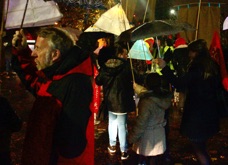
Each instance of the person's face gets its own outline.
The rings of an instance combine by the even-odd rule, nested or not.
[[[52,50],[49,44],[48,45],[48,40],[45,38],[44,38],[38,36],[36,42],[34,50],[32,52],[32,56],[36,59],[33,61],[35,61],[37,69],[40,70],[44,69],[52,65],[53,63],[52,56],[54,52]]]

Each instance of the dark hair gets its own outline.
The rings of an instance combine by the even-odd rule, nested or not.
[[[150,90],[155,90],[161,88],[162,82],[161,76],[157,73],[150,73],[146,76],[145,81],[145,83],[146,87]]]
[[[204,79],[206,79],[211,76],[220,74],[219,73],[218,66],[214,60],[213,60],[211,56],[208,48],[207,45],[206,41],[203,39],[199,39],[192,42],[188,45],[188,50],[191,51],[196,52],[197,54],[195,58],[193,60],[190,65],[190,67],[200,67],[203,75]]]
[[[193,41],[190,43],[189,42],[188,49],[190,51],[196,52],[202,56],[202,55],[204,56],[208,56],[209,55],[210,57],[210,54],[207,46],[207,42],[203,39],[200,39]]]
[[[98,59],[98,63],[100,66],[100,67],[104,66],[105,62],[106,62],[110,59],[113,58],[117,58],[116,55],[117,51],[115,47],[103,47],[99,52]]]

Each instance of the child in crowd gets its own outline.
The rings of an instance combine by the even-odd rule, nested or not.
[[[157,164],[156,160],[158,155],[160,155],[164,153],[166,149],[166,143],[165,130],[164,126],[166,125],[165,114],[165,110],[170,107],[171,103],[172,94],[168,91],[167,91],[162,88],[162,81],[161,76],[157,73],[151,73],[146,76],[145,88],[135,83],[134,82],[134,86],[135,92],[139,94],[140,99],[138,105],[138,110],[139,110],[135,125],[133,127],[132,131],[129,135],[129,143],[133,144],[132,148],[139,156],[139,165],[145,165],[147,162],[151,165]]]

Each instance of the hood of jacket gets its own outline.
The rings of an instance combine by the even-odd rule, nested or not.
[[[75,73],[82,73],[87,75],[92,76],[92,62],[88,52],[84,51],[77,46],[75,46],[71,48],[66,55],[62,60],[58,62],[53,64],[53,65],[42,70],[41,72],[43,72],[47,78],[57,80],[67,75]]]
[[[107,61],[105,64],[103,68],[109,76],[114,76],[118,74],[124,67],[125,62],[128,62],[123,59],[119,58],[112,58],[108,60]]]
[[[139,95],[140,99],[144,99],[145,98],[150,100],[158,105],[158,107],[162,108],[163,109],[168,109],[171,105],[172,93],[167,91],[163,91],[162,93],[158,94],[157,94],[152,91],[148,91],[144,92]]]

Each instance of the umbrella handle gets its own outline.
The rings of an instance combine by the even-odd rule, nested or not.
[[[29,0],[26,1],[25,9],[23,15],[21,24],[20,29],[22,29],[25,17],[28,5]]]
[[[25,17],[28,5],[29,0],[26,1],[25,9],[23,14],[22,21],[20,27],[20,31],[22,29]],[[15,43],[15,47],[18,47],[20,42],[21,42],[21,40],[17,40]]]
[[[131,55],[130,56],[130,62],[131,70],[132,74],[133,82],[135,82],[134,72],[133,71],[133,67]],[[129,47],[129,43],[127,41],[128,53],[130,49]]]

